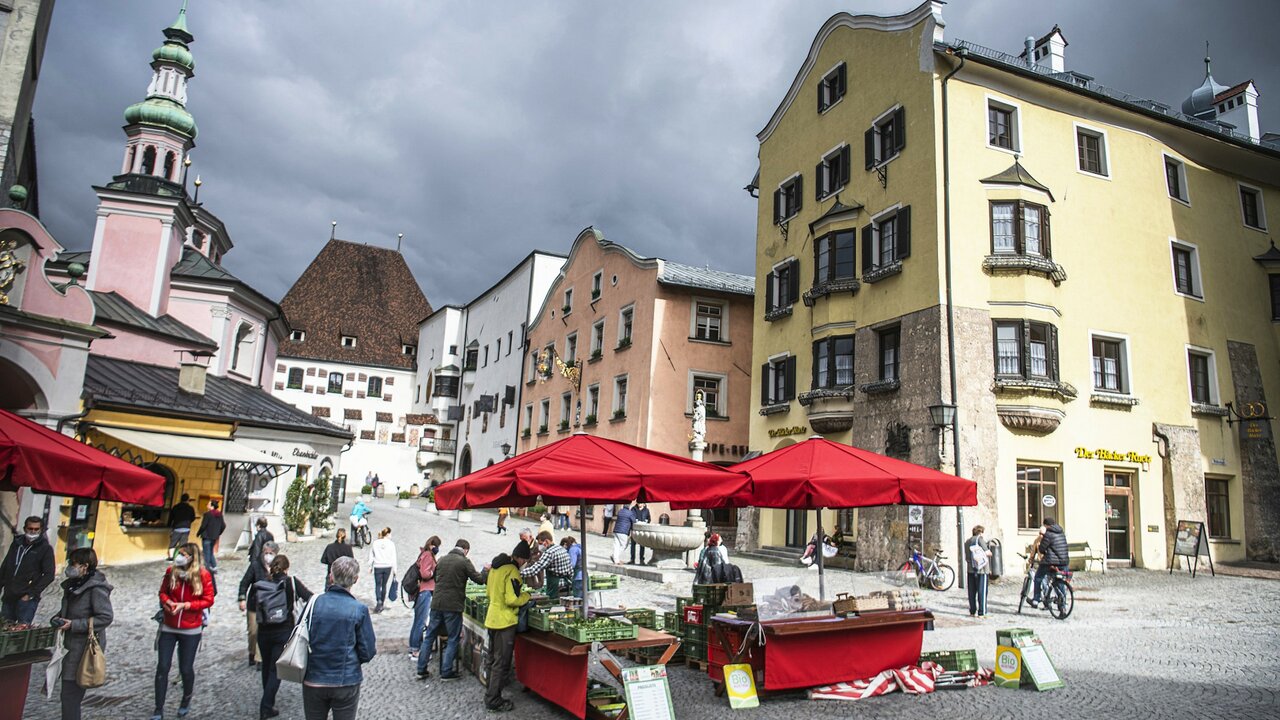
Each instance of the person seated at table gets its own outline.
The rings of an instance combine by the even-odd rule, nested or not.
[[[519,571],[521,578],[532,577],[545,570],[545,592],[552,600],[560,598],[561,583],[570,584],[572,579],[574,567],[565,547],[555,544],[553,536],[550,532],[543,531],[538,533],[536,541],[541,552],[537,559],[525,565]]]
[[[810,539],[800,560],[801,563],[807,566],[812,565],[814,561],[814,555],[817,543],[817,532]],[[838,547],[830,535],[823,534],[823,543],[824,546],[823,553],[824,558],[830,558],[835,557],[838,552]]]

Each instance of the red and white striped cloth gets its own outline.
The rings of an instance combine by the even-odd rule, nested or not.
[[[990,669],[982,668],[975,672],[948,672],[936,663],[927,661],[920,666],[909,666],[884,671],[873,678],[813,688],[808,691],[809,699],[857,700],[885,694],[899,690],[908,694],[925,694],[934,692],[936,687],[962,685],[973,687],[990,684],[993,673]]]

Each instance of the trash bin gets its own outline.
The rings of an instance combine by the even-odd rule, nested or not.
[[[995,580],[999,579],[1003,573],[1002,545],[998,539],[991,539],[988,544],[990,550],[992,554],[990,560],[990,579]]]

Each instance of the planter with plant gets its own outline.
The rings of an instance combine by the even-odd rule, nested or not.
[[[597,416],[594,414],[588,414],[585,419],[584,424],[588,426],[594,426],[597,422]]]
[[[522,432],[522,438],[530,438],[532,434],[531,428],[525,427]]]
[[[591,300],[594,301],[598,299],[601,295],[601,291],[597,289],[591,291]]]
[[[411,498],[411,493],[407,490],[400,490],[397,496],[398,498],[396,505],[399,508],[408,508],[411,504],[410,500]]]
[[[600,360],[603,354],[602,349],[598,348],[591,352],[590,356],[590,360],[593,361]]]
[[[626,413],[624,409],[619,409],[614,411],[613,415],[613,419],[616,420],[624,419],[626,417]]]
[[[567,304],[562,307],[562,315],[566,315],[572,312],[572,306]]]
[[[295,536],[303,531],[311,512],[311,497],[308,492],[305,479],[300,476],[296,476],[287,489],[283,509],[283,519],[287,531]],[[287,540],[292,541],[288,536]]]
[[[331,475],[327,468],[318,475],[316,482],[312,485],[311,504],[311,523],[313,530],[328,530],[334,527],[333,513],[334,501],[332,493],[332,484]]]
[[[559,424],[559,430],[563,432],[568,430],[570,426],[570,422],[567,420],[562,420]]]
[[[426,510],[429,512],[434,513],[438,512],[437,508],[434,501],[434,488],[428,491],[426,498],[427,500]]]
[[[367,498],[371,497],[373,493],[373,488],[371,484],[366,484],[362,486],[361,495]]]
[[[629,348],[631,345],[631,339],[629,336],[621,339],[619,341],[616,348],[618,350]]]
[[[538,434],[541,435],[547,434],[548,430],[548,426],[545,424],[540,425],[538,430]]]

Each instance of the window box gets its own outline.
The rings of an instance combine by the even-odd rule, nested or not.
[[[594,414],[590,414],[586,416],[584,421],[584,425],[589,427],[597,424],[597,416]]]
[[[615,422],[625,420],[626,416],[626,411],[622,409],[614,411],[611,420]]]
[[[889,379],[863,384],[858,388],[864,393],[870,395],[885,394],[895,392],[900,388],[900,382],[896,379]]]
[[[539,426],[538,435],[544,435],[548,434],[548,427],[545,423]]]
[[[1078,392],[1074,386],[1068,383],[1051,379],[1025,378],[1018,376],[1003,376],[995,378],[994,385],[994,390],[999,393],[1017,393],[1036,394],[1043,393],[1055,396],[1064,401],[1074,400],[1078,396]]]
[[[780,402],[767,405],[760,408],[759,413],[760,415],[765,416],[788,413],[790,409],[790,402]]]
[[[531,437],[532,433],[531,428],[525,428],[522,432],[522,437],[527,439]]]
[[[620,340],[615,348],[615,351],[619,351],[627,349],[631,346],[631,338],[625,337]]]
[[[869,284],[873,284],[879,281],[898,274],[902,273],[902,263],[899,259],[889,264],[879,266],[868,272],[862,276],[862,282]]]
[[[993,254],[984,258],[982,266],[984,271],[993,274],[1000,272],[1011,272],[1017,274],[1029,274],[1042,276],[1053,281],[1054,285],[1058,286],[1067,279],[1067,275],[1063,267],[1050,259],[1034,256],[1006,254]]]
[[[770,309],[765,313],[764,318],[765,320],[770,322],[790,316],[793,314],[793,305],[787,305],[782,307],[775,307]]]
[[[1098,405],[1109,406],[1119,409],[1128,409],[1141,403],[1138,398],[1128,395],[1097,391],[1090,394],[1090,403]]]
[[[823,388],[807,391],[799,394],[797,399],[801,405],[807,407],[811,405],[816,401],[837,399],[842,400],[852,400],[857,392],[853,386],[841,388]]]
[[[856,278],[845,278],[816,284],[804,293],[802,300],[807,307],[812,307],[817,299],[837,293],[848,292],[851,296],[856,295],[861,286],[861,282]]]
[[[567,420],[562,420],[559,424],[558,429],[563,432],[568,430],[570,426],[570,422]]]
[[[593,289],[591,292],[591,301],[595,301],[599,299],[601,295],[601,289]]]
[[[602,349],[598,348],[591,352],[588,362],[594,362],[602,359]]]
[[[1197,403],[1192,403],[1191,408],[1193,415],[1215,417],[1228,417],[1228,412],[1226,408],[1216,405]]]
[[[566,315],[572,313],[572,307],[569,305],[563,305],[562,308],[562,315]]]

